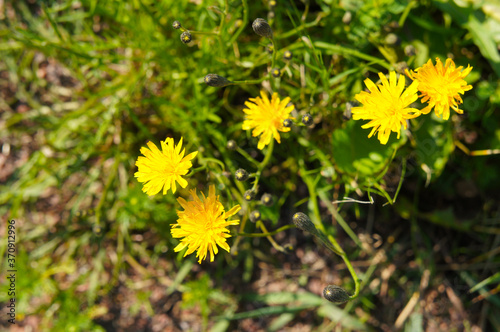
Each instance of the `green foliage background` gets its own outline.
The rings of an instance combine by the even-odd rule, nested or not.
[[[0,14],[0,137],[1,141],[0,212],[3,220],[17,220],[18,325],[54,331],[150,330],[154,328],[223,331],[257,329],[277,330],[295,328],[318,331],[386,329],[393,326],[419,332],[443,324],[451,329],[500,329],[498,283],[500,221],[498,155],[470,156],[455,147],[499,153],[500,136],[498,108],[500,104],[500,8],[495,1],[280,1],[272,8],[267,1],[59,0],[55,1],[5,1]],[[172,252],[178,241],[170,237],[170,226],[176,219],[176,195],[147,197],[133,176],[140,147],[173,136],[176,141],[183,135],[187,151],[199,151],[195,167],[207,165],[207,170],[189,179],[190,186],[206,192],[209,183],[216,183],[226,207],[242,204],[242,222],[254,208],[260,209],[268,231],[290,223],[292,214],[302,210],[334,236],[348,254],[363,282],[360,298],[338,307],[321,298],[319,285],[337,283],[352,291],[353,284],[344,265],[308,235],[292,229],[273,237],[282,247],[293,247],[286,253],[277,251],[266,238],[232,238],[232,253],[218,253],[215,263],[196,264],[194,258]],[[443,122],[432,115],[411,120],[410,131],[382,146],[361,127],[363,121],[349,120],[345,105],[363,89],[366,76],[376,81],[378,72],[400,71],[406,65],[413,69],[434,58],[453,57],[456,64],[475,67],[466,80],[475,87],[464,95],[464,114]],[[272,159],[262,176],[259,194],[271,192],[276,202],[271,208],[243,201],[241,195],[250,185],[235,182],[231,175],[240,167],[255,171],[245,158],[225,147],[230,138],[257,160],[264,158],[255,138],[241,130],[244,102],[264,88],[292,98],[297,120],[308,111],[316,119],[313,127],[295,126],[275,147]],[[265,50],[269,41],[253,33],[250,22],[259,17],[266,18],[272,26],[277,45],[277,66],[283,71],[280,79],[267,79],[272,55]],[[215,88],[204,85],[203,76],[213,72],[233,80],[260,80],[264,83]],[[180,41],[180,32],[170,26],[177,19],[186,29],[200,31],[187,46]],[[282,284],[276,289],[261,286],[268,272]],[[329,203],[347,197],[367,202],[374,197],[375,204]],[[302,259],[311,253],[323,268],[311,268],[314,262]],[[291,62],[281,59],[285,49],[294,52]],[[337,224],[345,220],[354,231],[350,234]],[[0,303],[8,300],[3,277]],[[254,223],[247,223],[244,232],[259,232]],[[3,269],[5,261],[6,240],[0,244]],[[410,308],[409,316],[400,316],[404,308]],[[187,188],[177,195],[187,198]],[[415,55],[404,51],[412,45]]]

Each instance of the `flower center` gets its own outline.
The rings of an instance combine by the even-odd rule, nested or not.
[[[162,170],[162,173],[166,175],[176,175],[177,173],[177,165],[174,165],[171,160],[165,160],[165,162],[164,166]]]

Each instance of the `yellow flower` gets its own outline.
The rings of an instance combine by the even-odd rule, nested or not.
[[[245,120],[242,127],[243,130],[248,130],[254,128],[251,135],[255,137],[261,135],[258,144],[258,149],[262,149],[271,142],[273,136],[279,144],[281,142],[279,132],[287,132],[291,129],[283,126],[283,121],[289,118],[289,114],[294,110],[294,105],[286,107],[290,100],[289,96],[281,101],[280,100],[277,93],[273,93],[271,102],[268,98],[265,92],[261,91],[262,98],[250,98],[245,104],[247,108],[243,110],[246,114]]]
[[[405,89],[405,77],[401,74],[397,80],[395,72],[390,72],[389,81],[383,73],[379,73],[381,84],[375,85],[370,79],[366,79],[364,82],[370,92],[362,91],[354,97],[364,106],[352,108],[352,115],[354,120],[372,120],[361,127],[368,128],[373,127],[368,137],[370,137],[378,131],[378,138],[381,144],[386,144],[392,131],[398,134],[397,138],[400,137],[401,126],[407,129],[407,119],[418,117],[421,113],[418,109],[407,107],[417,99],[417,90],[418,82],[413,82],[410,86]]]
[[[139,156],[136,162],[138,169],[134,176],[141,182],[145,183],[142,190],[151,196],[157,194],[162,188],[164,196],[170,188],[174,194],[176,190],[176,182],[184,189],[187,185],[187,181],[180,176],[187,174],[192,165],[191,160],[196,156],[198,152],[194,152],[184,157],[185,149],[181,150],[183,138],[175,146],[173,138],[168,138],[161,142],[162,151],[152,142],[147,143],[149,149],[142,146],[141,152],[145,157]]]
[[[193,200],[188,202],[182,198],[177,199],[179,203],[184,209],[184,211],[177,211],[178,217],[177,223],[172,225],[171,233],[173,238],[182,238],[181,243],[174,248],[174,252],[179,252],[188,246],[185,256],[197,251],[196,257],[199,257],[199,263],[206,258],[208,252],[210,252],[210,261],[214,262],[214,257],[218,252],[218,246],[229,252],[230,248],[226,241],[231,235],[226,227],[230,225],[235,225],[239,224],[239,220],[235,220],[227,221],[227,219],[237,213],[241,208],[238,204],[226,213],[223,206],[218,200],[219,196],[215,196],[215,185],[210,185],[208,198],[202,192],[203,200],[198,197],[195,190],[190,190]]]
[[[473,89],[463,78],[467,76],[473,68],[469,66],[463,70],[463,66],[456,68],[453,60],[448,58],[445,63],[444,68],[440,59],[436,57],[436,65],[434,66],[431,60],[413,72],[406,70],[406,74],[412,79],[419,82],[418,90],[421,91],[422,103],[428,102],[428,106],[424,108],[421,112],[425,114],[429,113],[433,106],[437,116],[441,117],[445,120],[449,119],[450,113],[450,107],[457,113],[461,114],[464,112],[457,106],[463,102],[459,94],[464,94],[464,92]]]

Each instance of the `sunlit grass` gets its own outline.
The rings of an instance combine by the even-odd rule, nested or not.
[[[468,9],[449,2],[381,1],[267,3],[244,1],[58,1],[46,2],[5,2],[0,23],[0,142],[0,211],[4,220],[17,219],[18,271],[17,320],[20,327],[34,324],[26,318],[34,316],[41,330],[124,330],[148,324],[148,329],[234,330],[307,328],[321,331],[378,329],[393,326],[423,330],[442,323],[449,329],[485,324],[485,330],[499,328],[500,301],[496,293],[498,258],[496,237],[500,232],[497,200],[499,135],[499,62],[495,29],[499,25],[489,5]],[[474,88],[461,95],[463,115],[452,114],[447,122],[431,114],[405,121],[384,145],[361,128],[364,122],[351,119],[350,109],[368,78],[376,85],[380,75],[417,69],[435,58],[452,58],[456,66],[474,67],[464,81]],[[211,262],[195,263],[196,258],[174,250],[181,242],[170,233],[179,216],[177,198],[188,199],[190,190],[207,193],[212,184],[225,209],[242,205],[227,245]],[[164,141],[167,137],[182,141],[187,153],[198,153],[175,189],[149,197],[133,174],[139,171],[135,164],[147,143]],[[264,113],[245,127],[245,102],[262,94],[286,100],[290,123],[269,122],[261,137],[251,131],[266,119]],[[353,297],[346,305],[336,306],[320,297],[328,284],[342,286]],[[303,233],[290,227],[295,212],[308,214],[317,232]],[[251,23],[258,18],[266,19],[272,32],[255,33]],[[234,178],[238,169],[247,171],[246,182]],[[0,302],[8,301],[7,292],[1,291]],[[189,31],[191,41],[181,39],[181,34]],[[411,106],[422,110],[426,105],[416,102]]]

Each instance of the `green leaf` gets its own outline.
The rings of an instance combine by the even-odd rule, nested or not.
[[[245,312],[236,313],[232,315],[227,315],[218,317],[219,319],[234,320],[240,320],[248,318],[253,318],[265,316],[282,314],[287,313],[295,313],[303,310],[310,309],[316,307],[313,305],[302,305],[300,306],[270,306],[257,309]]]
[[[445,3],[441,1],[435,1],[436,6],[445,12],[451,15],[454,21],[461,25],[469,31],[475,44],[479,49],[481,53],[489,62],[496,74],[496,75],[500,77],[500,57],[495,39],[498,36],[493,29],[498,28],[498,24],[493,17],[489,17],[485,16],[482,10],[471,7],[459,7],[456,3],[449,1]]]
[[[319,308],[317,312],[319,316],[326,317],[333,321],[339,323],[337,324],[345,329],[360,331],[364,331],[367,330],[366,326],[358,319],[356,317],[352,316],[347,313],[342,309],[332,303],[326,302]]]
[[[451,121],[446,121],[438,118],[433,114],[430,116],[425,116],[418,119],[420,127],[413,131],[416,144],[416,159],[420,170],[424,172],[427,177],[427,181],[430,181],[432,177],[437,178],[442,172],[450,156],[454,149]]]
[[[335,161],[336,165],[340,171],[361,178],[375,177],[384,170],[385,166],[389,163],[396,150],[406,142],[406,138],[403,132],[401,139],[397,139],[395,133],[392,133],[386,145],[381,144],[375,136],[368,138],[369,130],[361,128],[363,121],[349,121],[343,129],[336,130],[332,136],[332,154]]]

